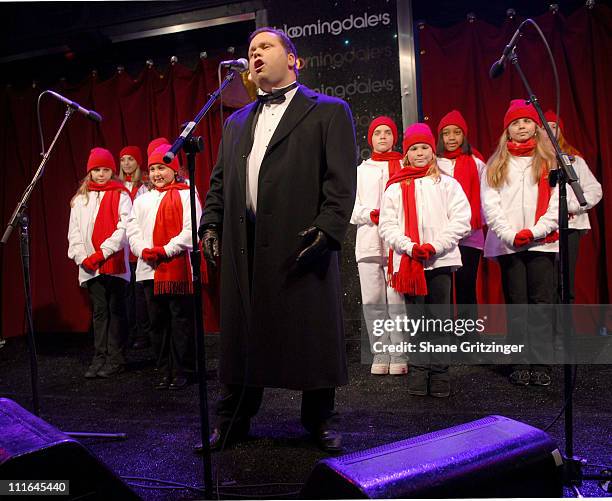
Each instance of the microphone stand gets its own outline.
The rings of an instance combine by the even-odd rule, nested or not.
[[[201,252],[199,248],[197,231],[199,224],[196,217],[195,170],[195,155],[204,149],[203,139],[199,136],[193,136],[193,132],[201,120],[219,98],[222,92],[232,81],[236,75],[236,71],[229,71],[218,89],[210,95],[208,100],[193,120],[187,124],[164,157],[164,161],[168,162],[172,160],[179,150],[183,149],[186,153],[189,176],[192,236],[192,249],[190,255],[193,272],[193,285],[194,317],[197,367],[196,371],[199,389],[200,427],[202,443],[202,459],[204,475],[204,491],[205,499],[213,499],[212,490],[212,464],[209,437],[210,431],[206,374],[206,361],[202,299],[201,268]]]
[[[29,219],[27,213],[27,205],[34,189],[42,177],[47,163],[59,137],[65,126],[76,110],[73,106],[67,105],[64,118],[47,151],[42,153],[43,157],[32,180],[25,190],[12,215],[0,242],[4,247],[15,228],[20,227],[20,251],[23,274],[23,281],[25,296],[25,304],[27,327],[27,338],[30,363],[32,402],[32,411],[36,416],[40,416],[40,409],[38,367],[38,363],[35,339],[32,306],[30,263]],[[97,433],[63,432],[67,435],[74,437],[87,437],[117,439],[122,440],[127,438],[126,433]]]
[[[565,319],[567,307],[570,303],[569,278],[568,216],[567,195],[567,183],[571,186],[581,207],[587,204],[576,174],[568,156],[562,152],[556,138],[547,122],[537,97],[533,92],[525,75],[520,66],[515,48],[513,48],[509,59],[516,69],[522,81],[529,96],[529,101],[535,108],[546,132],[555,151],[558,167],[551,172],[549,180],[551,187],[559,185],[559,244],[560,274],[562,321],[564,332],[565,355],[571,358],[564,360],[564,399],[565,403],[564,414],[565,451],[564,464],[564,483],[573,490],[577,497],[583,497],[579,489],[583,480],[612,480],[612,471],[604,472],[600,475],[583,475],[582,466],[586,463],[581,459],[574,456],[573,443],[573,427],[572,376],[576,368],[574,360],[574,339],[571,332],[571,319]]]

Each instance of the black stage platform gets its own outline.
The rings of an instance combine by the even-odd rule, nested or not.
[[[194,486],[202,485],[202,460],[191,452],[192,446],[199,440],[197,391],[195,385],[177,392],[153,390],[154,369],[149,350],[128,352],[129,370],[113,379],[86,380],[83,376],[93,351],[93,339],[88,335],[69,335],[47,334],[38,337],[40,374],[41,418],[63,431],[127,432],[129,439],[123,442],[83,439],[85,445],[119,475],[164,479]],[[371,376],[369,366],[361,365],[357,343],[351,342],[348,347],[350,364],[350,384],[337,391],[337,408],[340,412],[346,452],[351,452],[392,442],[495,414],[519,420],[540,428],[547,427],[562,407],[562,369],[555,369],[551,387],[515,387],[508,383],[504,366],[460,366],[452,369],[452,394],[450,398],[414,397],[406,394],[406,376]],[[325,456],[309,439],[299,423],[300,394],[296,392],[271,389],[266,391],[261,411],[253,422],[251,440],[230,450],[213,454],[213,463],[222,498],[294,498],[316,462]],[[612,456],[612,366],[580,366],[575,393],[575,453],[595,464],[609,464]],[[0,351],[0,396],[7,397],[30,409],[29,366],[25,338],[11,338]],[[136,487],[135,491],[144,499],[159,500],[198,499],[203,495],[191,490],[153,490]],[[207,336],[209,370],[216,368],[216,336]],[[563,451],[563,421],[562,417],[548,431]],[[594,482],[586,482],[582,492],[589,496],[605,496]],[[214,378],[209,383],[211,410],[220,389]]]

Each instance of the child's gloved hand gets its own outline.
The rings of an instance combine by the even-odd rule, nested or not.
[[[99,269],[102,264],[104,263],[105,259],[103,254],[101,250],[92,254],[85,259],[80,265],[87,270],[86,271],[92,273]]]
[[[427,243],[422,245],[415,244],[412,250],[412,257],[422,261],[430,259],[435,253],[435,249],[432,245]]]
[[[155,263],[167,257],[167,255],[163,247],[164,246],[156,246],[152,248],[147,248],[143,249],[142,254],[142,259],[150,263]]]
[[[527,229],[521,229],[515,236],[513,244],[516,247],[521,247],[526,245],[530,243],[534,240],[534,236],[531,230]]]
[[[380,210],[379,209],[375,209],[370,212],[370,218],[372,222],[376,225],[380,224],[379,223]]]

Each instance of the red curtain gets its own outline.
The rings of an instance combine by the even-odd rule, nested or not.
[[[611,65],[612,43],[612,8],[598,4],[593,9],[581,8],[568,17],[550,12],[534,19],[542,29],[549,43],[559,71],[561,97],[561,115],[565,125],[564,133],[567,139],[581,151],[594,174],[603,186],[603,201],[589,212],[592,230],[582,238],[576,276],[576,303],[609,303],[612,283],[612,201],[610,194],[612,187],[612,146],[609,139],[612,129]],[[453,108],[460,110],[468,122],[470,142],[487,156],[492,153],[502,133],[503,116],[511,99],[528,97],[516,70],[510,65],[499,79],[491,80],[487,74],[491,64],[500,57],[502,51],[522,19],[508,19],[503,26],[497,27],[477,20],[464,22],[449,28],[437,28],[425,24],[416,28],[419,40],[423,114],[434,130],[442,116]],[[553,74],[545,47],[533,26],[527,25],[518,46],[519,62],[544,110],[555,108],[555,96]],[[503,303],[497,265],[489,260],[483,260],[479,275],[479,301],[485,303]]]
[[[29,205],[31,249],[31,277],[35,329],[40,332],[88,331],[91,318],[90,306],[86,291],[78,286],[77,267],[67,256],[67,234],[69,218],[69,203],[85,173],[85,167],[90,149],[95,146],[106,147],[116,155],[124,145],[138,145],[146,157],[146,147],[152,138],[163,136],[172,141],[179,133],[180,124],[191,119],[217,87],[217,60],[202,60],[194,71],[176,63],[163,74],[152,68],[145,69],[135,80],[126,73],[120,73],[105,81],[99,81],[94,74],[78,85],[59,84],[54,90],[100,113],[104,119],[98,126],[77,113],[72,117],[60,138],[46,168],[43,179],[35,189]],[[41,160],[36,115],[36,101],[41,90],[37,88],[17,90],[9,87],[0,91],[0,152],[3,167],[0,205],[2,228],[6,225],[18,200]],[[2,253],[2,331],[5,337],[20,335],[25,331],[24,296],[19,251],[19,236],[16,230]],[[195,132],[205,140],[205,151],[196,157],[196,186],[203,198],[207,190],[221,135],[220,110],[216,106],[200,124]],[[41,118],[45,131],[45,144],[47,148],[64,115],[64,105],[46,96],[41,105]],[[205,286],[204,306],[206,331],[218,331],[218,276],[211,274],[209,285]]]

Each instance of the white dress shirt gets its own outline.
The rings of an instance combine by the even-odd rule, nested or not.
[[[254,133],[254,139],[252,148],[247,161],[246,186],[247,184],[246,197],[246,208],[256,215],[257,204],[258,184],[259,171],[265,154],[270,141],[277,127],[296,92],[299,87],[296,87],[285,94],[285,100],[281,103],[268,103],[261,106]],[[272,88],[273,92],[283,88]],[[259,90],[259,94],[265,94]]]

